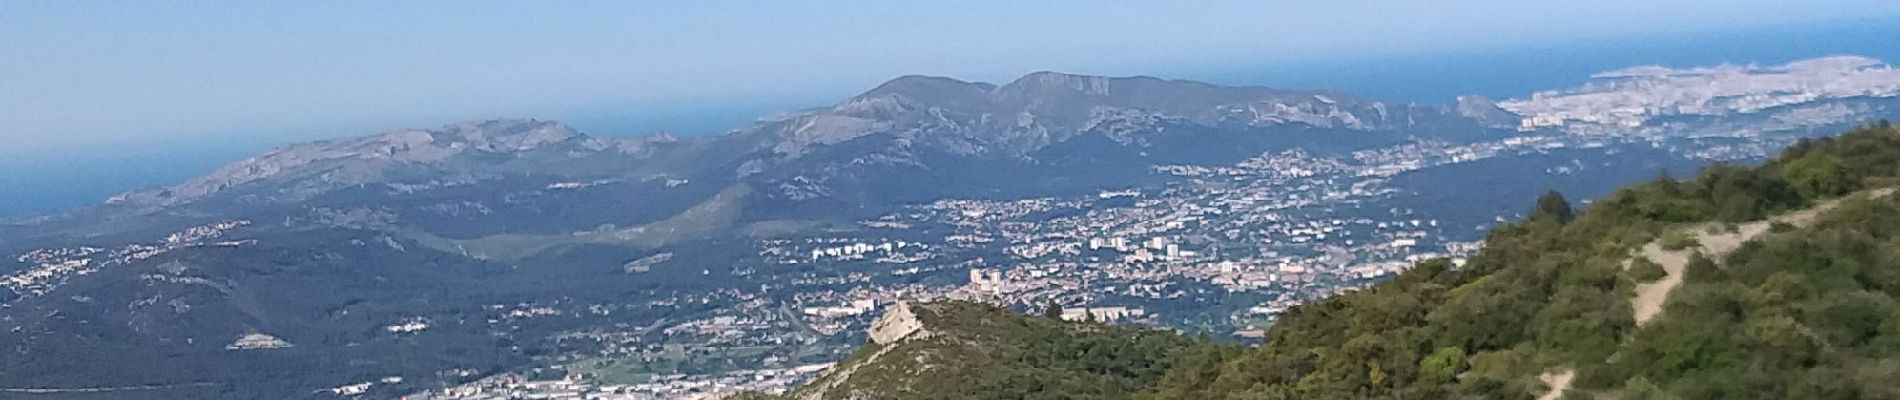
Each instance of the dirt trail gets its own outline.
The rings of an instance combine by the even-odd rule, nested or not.
[[[1651,242],[1641,249],[1641,256],[1661,266],[1666,276],[1654,282],[1639,284],[1635,289],[1637,296],[1632,302],[1636,324],[1641,327],[1660,312],[1670,293],[1681,284],[1687,264],[1693,253],[1700,251],[1708,258],[1718,260],[1747,240],[1767,230],[1772,221],[1780,221],[1784,219],[1779,218],[1742,224],[1735,232],[1724,232],[1710,233],[1711,228],[1721,230],[1721,226],[1704,224],[1689,228],[1695,235],[1695,239],[1700,245],[1672,251],[1665,249],[1658,242]]]
[[[1699,251],[1710,259],[1719,260],[1749,240],[1766,231],[1774,222],[1784,222],[1801,228],[1812,222],[1818,215],[1834,208],[1841,199],[1836,199],[1823,202],[1807,209],[1787,213],[1759,221],[1740,224],[1732,233],[1723,228],[1724,224],[1708,223],[1685,228],[1687,232],[1693,233],[1699,245],[1677,250],[1666,250],[1657,242],[1648,243],[1640,251],[1641,256],[1660,265],[1666,273],[1665,277],[1654,282],[1639,284],[1635,289],[1637,296],[1632,302],[1636,324],[1641,327],[1660,312],[1670,293],[1682,283],[1684,271],[1692,253]],[[1558,400],[1569,387],[1574,377],[1574,370],[1566,368],[1540,374],[1538,378],[1552,390],[1539,396],[1539,400]],[[1877,198],[1886,196],[1893,192],[1894,188],[1885,188],[1866,192],[1868,196]]]
[[[1687,232],[1693,233],[1699,245],[1677,250],[1666,250],[1657,242],[1652,242],[1642,247],[1641,256],[1660,265],[1668,275],[1657,281],[1638,285],[1635,289],[1637,296],[1632,302],[1635,320],[1638,326],[1644,325],[1660,312],[1670,293],[1681,284],[1684,271],[1692,253],[1699,251],[1710,259],[1719,260],[1737,248],[1743,243],[1768,230],[1773,222],[1783,222],[1800,227],[1807,225],[1818,215],[1837,206],[1839,199],[1820,203],[1810,208],[1780,215],[1759,221],[1740,224],[1733,233],[1722,229],[1722,225],[1711,223],[1698,225],[1688,228]],[[1872,197],[1883,197],[1894,191],[1889,188],[1868,192]]]
[[[1567,369],[1563,369],[1555,372],[1547,372],[1539,375],[1539,380],[1552,389],[1548,392],[1539,396],[1537,400],[1558,400],[1568,388],[1575,375],[1573,370]]]

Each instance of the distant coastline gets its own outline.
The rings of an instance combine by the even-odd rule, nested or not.
[[[1272,66],[1209,69],[1200,72],[1159,70],[1151,75],[1233,85],[1254,85],[1290,89],[1324,89],[1382,100],[1448,105],[1459,95],[1481,95],[1499,99],[1528,95],[1535,91],[1577,86],[1594,73],[1639,65],[1690,66],[1729,63],[1777,63],[1836,54],[1857,54],[1900,63],[1900,48],[1891,46],[1888,39],[1900,37],[1900,25],[1874,19],[1726,31],[1569,40],[1545,45],[1463,50],[1425,54],[1391,55],[1329,60],[1294,61]],[[180,182],[264,149],[299,141],[287,136],[260,135],[259,139],[232,141],[226,138],[196,138],[159,147],[131,146],[47,154],[0,154],[0,219],[51,212],[99,202],[114,194],[137,188]],[[605,135],[628,135],[667,131],[686,134],[724,132],[770,112],[754,112],[768,105],[735,104],[694,112],[682,107],[666,110],[664,115],[633,109],[610,111],[611,107],[545,115],[517,115],[568,121],[581,131]],[[830,97],[843,98],[854,93],[838,93]],[[812,104],[786,106],[787,110]]]

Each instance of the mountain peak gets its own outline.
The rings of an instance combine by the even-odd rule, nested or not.
[[[939,92],[946,91],[954,92],[969,91],[985,92],[994,89],[995,85],[987,83],[965,81],[949,77],[925,75],[904,75],[889,80],[868,91],[865,95],[870,95],[935,91]]]
[[[905,75],[887,81],[855,98],[858,99],[870,99],[893,96],[904,97],[907,101],[932,102],[942,100],[959,100],[964,101],[982,99],[995,89],[995,85],[987,83],[965,81],[947,77],[919,75]]]
[[[1048,70],[1040,70],[1027,73],[1013,82],[1028,82],[1032,81],[1051,82],[1062,82],[1075,79],[1098,78],[1103,78],[1102,76],[1098,76],[1070,73]]]
[[[905,75],[890,80],[864,93],[834,107],[833,111],[867,115],[885,112],[900,112],[906,109],[946,108],[951,109],[983,109],[988,103],[995,86],[989,83],[971,82],[941,76]]]
[[[437,131],[450,138],[465,141],[479,148],[492,151],[515,151],[531,149],[542,145],[585,137],[567,125],[557,122],[532,119],[490,119],[461,122],[440,127]]]
[[[1049,71],[1038,71],[1022,76],[1005,87],[1020,92],[1041,92],[1046,93],[1052,90],[1064,89],[1088,95],[1103,96],[1110,95],[1110,86],[1112,81],[1139,78],[1113,78],[1101,76],[1083,75]]]

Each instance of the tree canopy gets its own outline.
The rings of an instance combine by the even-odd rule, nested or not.
[[[1842,195],[1889,185],[1900,172],[1900,130],[1878,123],[1834,138],[1803,141],[1761,166],[1715,165],[1684,181],[1665,177],[1614,192],[1577,214],[1559,192],[1541,196],[1527,220],[1494,228],[1481,252],[1457,269],[1442,260],[1430,261],[1368,289],[1293,308],[1282,316],[1262,347],[1219,358],[1180,362],[1156,387],[1135,397],[1146,399],[1345,399],[1530,398],[1546,390],[1536,376],[1561,367],[1577,370],[1571,392],[1615,398],[1746,399],[1824,398],[1841,399],[1900,398],[1900,199],[1850,200],[1809,227],[1781,226],[1722,260],[1694,259],[1659,317],[1638,328],[1629,303],[1635,286],[1661,277],[1660,269],[1631,260],[1638,247],[1693,224],[1752,221]],[[1693,248],[1693,238],[1673,245]]]

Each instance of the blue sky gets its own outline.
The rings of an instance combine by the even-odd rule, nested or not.
[[[760,109],[823,105],[901,74],[930,74],[1000,82],[1037,69],[1113,75],[1196,76],[1263,65],[1516,46],[1631,35],[1708,31],[1845,19],[1900,17],[1900,2],[1888,0],[1564,1],[1466,0],[1460,1],[943,2],[930,4],[874,1],[788,2],[160,2],[6,1],[0,9],[0,157],[60,150],[215,140],[273,143],[498,116],[591,120],[662,121],[688,126],[696,114],[718,122]],[[664,129],[668,123],[628,123],[624,129]]]

